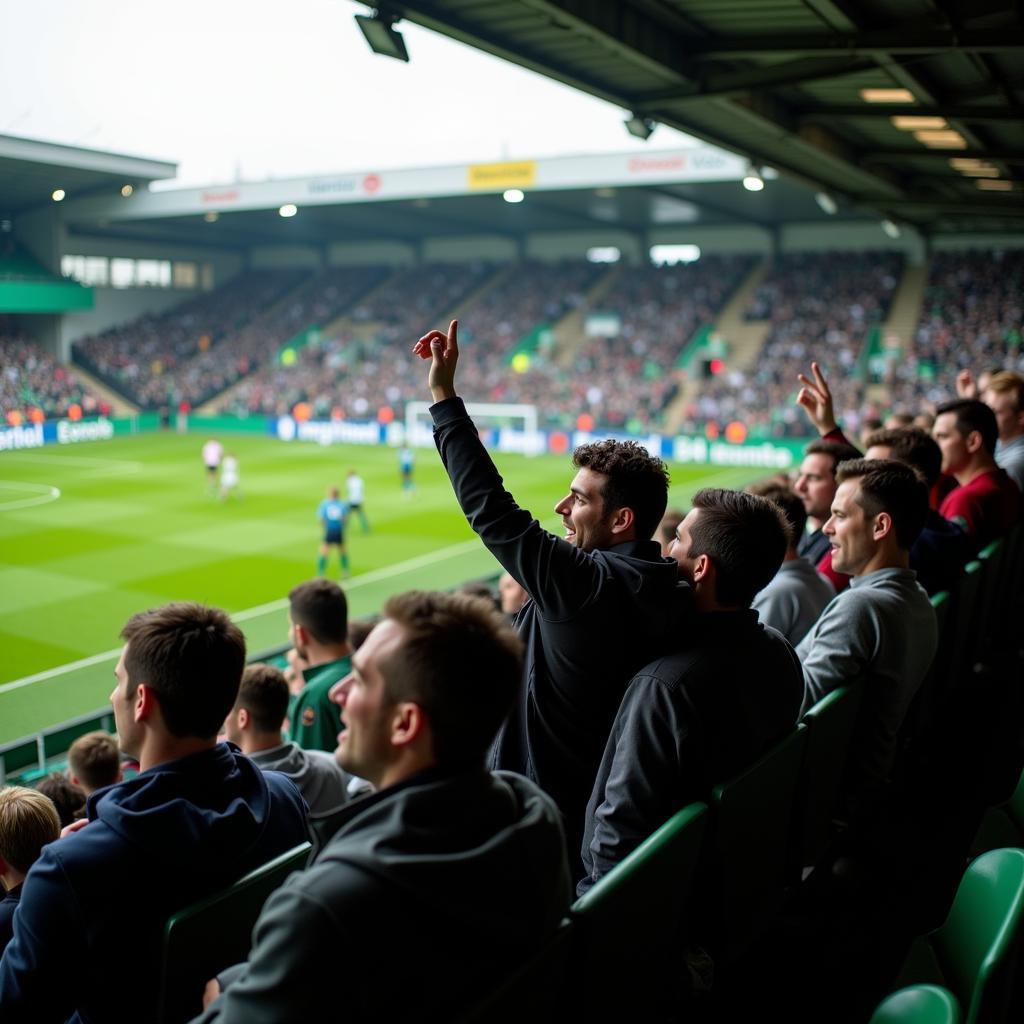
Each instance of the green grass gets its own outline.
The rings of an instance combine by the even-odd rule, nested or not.
[[[242,498],[222,503],[208,494],[199,449],[204,438],[196,435],[149,434],[97,444],[2,453],[0,465],[0,744],[103,706],[111,690],[120,628],[132,613],[173,600],[196,600],[227,608],[243,626],[251,653],[274,646],[286,640],[285,594],[293,585],[314,575],[319,532],[315,509],[331,483],[342,486],[348,467],[357,468],[366,481],[366,508],[373,531],[364,537],[356,521],[350,522],[347,539],[353,575],[345,584],[352,616],[375,612],[389,594],[411,588],[444,588],[498,571],[498,565],[477,540],[458,509],[436,452],[418,451],[415,495],[406,499],[400,491],[396,453],[389,449],[290,444],[249,434],[225,440],[241,461]],[[559,527],[551,508],[566,491],[573,472],[567,456],[496,457],[510,491],[550,529]],[[760,474],[755,470],[673,466],[671,502],[685,506],[692,492],[705,485],[736,486]],[[45,486],[60,488],[58,499],[25,507]],[[86,659],[89,663],[68,669],[64,666]]]

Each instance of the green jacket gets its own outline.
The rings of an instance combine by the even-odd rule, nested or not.
[[[303,673],[305,685],[290,709],[289,738],[303,748],[333,752],[337,746],[337,737],[342,728],[340,707],[329,700],[329,692],[334,685],[351,672],[351,656],[345,656],[339,659],[306,669]]]

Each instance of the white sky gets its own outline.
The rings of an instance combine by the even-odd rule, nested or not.
[[[587,153],[672,148],[687,144],[687,137],[661,125],[646,144],[627,135],[623,110],[404,22],[399,24],[411,57],[409,65],[370,53],[352,17],[367,7],[348,0],[115,0],[0,0],[0,133],[176,161],[180,184],[199,184],[357,170]]]

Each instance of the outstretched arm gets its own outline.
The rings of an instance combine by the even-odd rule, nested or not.
[[[817,362],[812,362],[811,367],[813,380],[801,373],[798,378],[802,385],[795,402],[802,407],[820,436],[824,437],[838,428],[834,413],[832,394],[828,383]]]

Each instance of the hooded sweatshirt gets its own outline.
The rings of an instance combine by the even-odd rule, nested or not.
[[[155,766],[134,778],[96,792],[87,801],[88,826],[45,847],[26,879],[14,921],[14,937],[0,962],[0,1019],[6,1024],[62,1024],[69,1019],[84,1024],[140,1024],[157,1019],[162,937],[166,920],[173,913],[221,889],[248,872],[307,839],[306,806],[294,784],[280,775],[262,772],[232,745],[222,743],[207,751]]]
[[[276,771],[286,776],[296,785],[308,805],[311,818],[320,818],[338,811],[348,800],[347,785],[350,777],[338,765],[333,755],[319,750],[304,750],[293,741],[271,748],[254,752],[250,756],[254,763],[264,771]]]
[[[548,798],[528,780],[508,773],[489,773],[477,768],[448,772],[434,768],[349,805],[337,831],[309,870],[293,876],[269,899],[255,928],[253,949],[243,975],[197,1020],[197,1024],[312,1024],[343,1019],[348,1024],[385,1020],[451,1021],[511,973],[555,929],[568,908],[570,892],[564,844],[558,813]]]
[[[519,507],[504,485],[459,397],[433,404],[434,439],[464,514],[487,548],[531,597],[518,614],[514,625],[526,645],[523,686],[516,703],[492,748],[490,767],[518,772],[536,781],[553,798],[565,818],[570,855],[575,860],[581,845],[586,808],[612,723],[630,678],[646,663],[679,647],[681,635],[693,618],[692,590],[680,580],[676,561],[662,557],[658,543],[648,539],[626,541],[605,549],[585,551],[543,529],[530,512]]]

